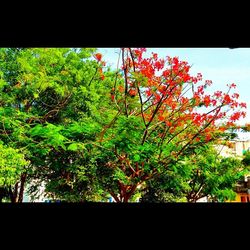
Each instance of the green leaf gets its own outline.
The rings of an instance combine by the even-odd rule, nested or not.
[[[139,154],[135,154],[134,157],[133,157],[135,162],[138,162],[140,159],[140,155]]]
[[[73,143],[69,145],[67,149],[71,151],[77,151],[85,148],[83,144],[81,143]]]
[[[78,149],[78,143],[73,143],[69,145],[67,149],[73,151],[77,151]]]

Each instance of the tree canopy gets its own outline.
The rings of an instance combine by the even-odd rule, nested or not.
[[[150,181],[143,191],[141,202],[174,202],[178,201],[195,202],[202,198],[206,198],[212,201],[218,201],[223,202],[229,200],[234,200],[236,196],[235,189],[236,183],[242,179],[250,170],[244,167],[240,159],[233,157],[221,157],[211,144],[204,148],[198,148],[199,153],[184,157],[181,161],[171,166],[160,176],[157,179]]]
[[[209,89],[213,82],[209,80],[202,81],[202,75],[192,76],[190,72],[190,65],[176,57],[159,58],[155,52],[148,57],[144,56],[146,49],[121,48],[116,71],[107,67],[102,55],[92,48],[0,48],[0,139],[4,148],[10,148],[23,155],[25,162],[25,172],[19,172],[17,165],[14,172],[18,173],[11,185],[12,194],[19,195],[20,199],[13,199],[21,202],[24,188],[35,198],[41,185],[45,183],[45,193],[50,197],[68,201],[106,201],[110,195],[117,202],[136,201],[142,187],[162,177],[172,178],[169,171],[173,166],[176,170],[175,175],[185,182],[191,183],[197,171],[207,167],[208,175],[213,175],[210,164],[226,165],[222,161],[216,162],[211,151],[206,145],[214,143],[225,135],[226,130],[235,126],[235,122],[245,115],[246,104],[238,100],[239,94],[235,91],[236,83],[228,84],[228,92],[217,91],[210,94]],[[239,174],[225,168],[225,175],[229,172],[234,176]],[[213,195],[217,192],[211,189],[203,192]],[[219,188],[220,183],[217,179],[214,189]],[[237,169],[238,162],[230,164]],[[222,183],[219,190],[226,190]],[[192,163],[194,159],[198,160],[197,164]],[[217,167],[215,173],[219,173]],[[195,188],[193,192],[198,192]]]

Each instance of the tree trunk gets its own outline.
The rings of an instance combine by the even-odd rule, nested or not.
[[[23,201],[24,188],[25,180],[26,182],[27,173],[23,173],[21,176],[21,184],[18,197],[18,203],[22,203]]]
[[[9,187],[9,196],[12,204],[13,203],[17,203],[17,199],[18,187],[18,183],[16,183],[14,188],[14,192],[13,192],[11,187]]]
[[[2,188],[4,187],[0,188],[0,203],[2,203],[3,198],[7,196],[8,193],[7,192],[6,188]]]
[[[135,192],[136,188],[137,188],[137,184],[131,186],[129,185],[126,186],[126,185],[121,184],[120,187],[120,202],[127,203],[129,202],[129,200]]]
[[[0,189],[0,203],[2,203],[2,199],[4,198],[4,195],[2,191]]]
[[[120,203],[121,202],[118,197],[114,192],[110,191],[111,196],[112,196],[117,203]]]

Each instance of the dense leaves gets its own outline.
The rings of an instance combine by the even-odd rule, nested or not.
[[[250,151],[246,151],[244,154],[244,156],[242,162],[244,165],[250,167]]]
[[[29,163],[24,159],[24,155],[15,149],[8,147],[5,146],[0,143],[0,156],[1,154],[0,163],[0,187],[8,187],[15,184],[18,180],[20,175],[25,171],[25,166]]]
[[[0,50],[0,139],[5,150],[11,149],[19,151],[26,161],[24,173],[10,162],[15,174],[15,178],[11,178],[15,196],[11,201],[21,201],[24,189],[35,199],[39,194],[39,186],[45,186],[44,192],[49,198],[70,201],[107,201],[111,195],[116,202],[125,202],[138,200],[143,189],[151,186],[151,182],[160,181],[179,192],[168,192],[171,200],[183,201],[183,195],[188,189],[189,183],[193,180],[197,170],[204,171],[207,184],[213,169],[209,169],[216,161],[204,145],[211,143],[216,144],[218,138],[225,138],[227,129],[235,127],[235,122],[245,115],[246,104],[239,101],[239,94],[234,91],[236,85],[232,83],[228,85],[228,92],[218,91],[209,94],[210,79],[202,82],[202,74],[190,75],[190,65],[176,57],[159,58],[154,52],[150,57],[144,56],[146,49],[136,49],[124,48],[120,50],[118,69],[114,71],[107,67],[103,57],[95,48],[5,48]],[[217,190],[203,188],[202,193],[224,197],[231,192],[227,190],[236,177],[236,172],[231,172],[230,185],[213,187]],[[186,194],[187,200],[195,200],[192,194]],[[216,174],[224,175],[228,172],[221,172],[216,168]],[[198,159],[199,164],[194,164],[193,159]],[[0,178],[7,179],[2,172]],[[192,192],[197,192],[197,184]],[[211,177],[211,183],[216,179]],[[215,181],[220,185],[220,180]]]
[[[36,48],[32,49],[0,49],[1,90],[0,99],[0,139],[7,145],[22,150],[26,158],[30,160],[28,179],[30,191],[39,189],[40,184],[45,182],[50,194],[57,196],[59,186],[71,178],[67,183],[71,183],[77,174],[83,179],[84,172],[81,161],[86,161],[83,157],[84,151],[90,148],[84,142],[93,142],[97,133],[104,122],[97,110],[100,105],[100,100],[108,92],[110,79],[103,85],[104,76],[101,70],[104,64],[99,56],[95,56],[98,60],[93,57],[95,50],[90,48],[80,49]],[[69,161],[73,161],[69,168]],[[80,189],[85,190],[85,185]],[[90,173],[91,168],[87,168]]]
[[[13,186],[17,184],[21,176],[27,172],[26,167],[29,163],[29,162],[25,160],[24,155],[17,150],[10,147],[5,147],[0,141],[0,196],[0,203],[4,197],[8,198],[12,195],[13,197],[13,192],[12,190]]]
[[[183,159],[176,164],[172,166],[157,178],[149,182],[147,187],[143,191],[142,202],[174,202],[179,201],[194,202],[202,198],[206,198],[210,201],[219,201],[234,200],[236,195],[235,188],[237,181],[240,181],[243,176],[248,173],[248,169],[244,168],[240,159],[231,157],[225,158],[221,157],[215,149],[211,146],[208,148],[200,148],[200,153],[197,155],[192,155]]]
[[[108,127],[104,128],[100,140],[100,145],[109,150],[109,158],[105,158],[106,165],[116,173],[110,176],[112,183],[116,183],[117,189],[111,193],[115,200],[121,202],[127,202],[140,185],[164,173],[169,166],[178,164],[179,159],[192,154],[199,155],[198,148],[203,145],[216,140],[223,135],[225,130],[233,126],[236,121],[245,116],[245,112],[241,110],[247,105],[238,101],[239,96],[237,93],[229,94],[237,86],[233,83],[228,85],[228,92],[217,91],[212,94],[208,94],[207,90],[212,83],[209,79],[199,85],[203,78],[200,73],[192,77],[189,72],[190,66],[187,62],[181,61],[176,57],[163,59],[159,59],[157,54],[152,53],[151,57],[144,57],[145,49],[129,49],[123,48],[121,52],[121,69],[118,73],[117,79],[123,79],[114,83],[111,96],[113,107],[117,112]]]

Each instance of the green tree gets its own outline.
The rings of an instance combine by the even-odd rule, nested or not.
[[[249,170],[243,166],[240,159],[229,157],[226,158],[219,156],[217,151],[212,146],[208,147],[196,149],[200,153],[193,155],[187,156],[176,164],[172,166],[163,174],[156,179],[149,182],[147,187],[144,190],[142,197],[142,202],[152,202],[152,200],[156,202],[174,202],[178,201],[195,202],[204,197],[208,197],[210,200],[222,202],[228,200],[233,200],[236,194],[234,190],[236,184]]]
[[[93,170],[82,156],[89,151],[91,146],[85,146],[86,142],[95,141],[95,134],[100,130],[100,126],[105,123],[105,115],[97,112],[99,106],[100,110],[105,109],[104,100],[106,94],[109,99],[110,79],[105,79],[102,70],[104,64],[99,53],[94,54],[96,50],[89,48],[78,49],[60,48],[8,49],[0,49],[0,69],[1,75],[0,86],[1,90],[0,99],[0,116],[1,120],[0,129],[0,138],[5,144],[18,149],[22,149],[26,157],[31,162],[27,179],[30,193],[34,196],[42,182],[46,183],[46,192],[54,197],[60,197],[65,196],[67,200],[82,200],[80,189],[85,190],[91,183],[91,179],[94,175],[90,172]],[[72,183],[74,183],[75,190],[72,190]],[[88,187],[91,191],[93,188]]]
[[[153,53],[149,58],[142,55],[147,49],[137,49],[123,48],[120,53],[121,63],[121,69],[117,71],[117,76],[111,90],[112,110],[117,110],[109,124],[103,127],[97,142],[99,150],[93,157],[97,166],[97,174],[100,185],[112,195],[117,202],[129,202],[138,191],[139,187],[150,180],[162,175],[171,166],[177,165],[179,160],[186,156],[197,154],[195,149],[212,141],[222,136],[225,130],[234,125],[235,121],[246,115],[237,108],[245,108],[246,104],[237,102],[239,96],[237,93],[229,94],[230,90],[236,88],[235,84],[228,85],[228,92],[217,91],[211,94],[208,91],[211,81],[206,80],[204,84],[198,84],[202,79],[201,73],[194,77],[189,74],[190,67],[187,62],[182,62],[176,57],[163,59],[159,59],[157,54]]]
[[[28,166],[29,162],[25,160],[24,155],[17,150],[10,147],[5,147],[0,141],[0,198],[0,203],[4,197],[14,202],[21,201],[22,193],[24,191],[19,189],[23,189],[23,186],[19,187],[19,181],[21,175],[21,179],[25,178],[26,174],[26,167]],[[19,197],[17,194],[18,190],[19,190],[19,194],[21,194]]]
[[[248,166],[249,168],[250,164],[250,151],[249,150],[245,152],[243,156],[242,162],[244,166]]]
[[[186,156],[197,154],[195,149],[216,139],[246,113],[236,108],[244,108],[246,104],[237,102],[238,94],[234,93],[230,95],[229,91],[236,87],[230,83],[228,93],[216,92],[209,95],[207,91],[212,81],[207,81],[203,84],[196,84],[202,80],[201,73],[194,77],[189,74],[190,67],[187,62],[180,61],[177,57],[161,59],[154,52],[150,58],[143,57],[144,49],[121,49],[120,57],[122,66],[115,73],[106,67],[101,54],[90,48],[75,49],[65,48],[43,48],[9,49],[0,49],[0,139],[6,146],[21,150],[30,163],[25,180],[29,183],[29,191],[34,197],[40,184],[44,182],[46,195],[68,201],[106,200],[111,194],[117,202],[125,202],[137,200],[141,188],[148,181],[162,175],[171,166],[175,165]]]

